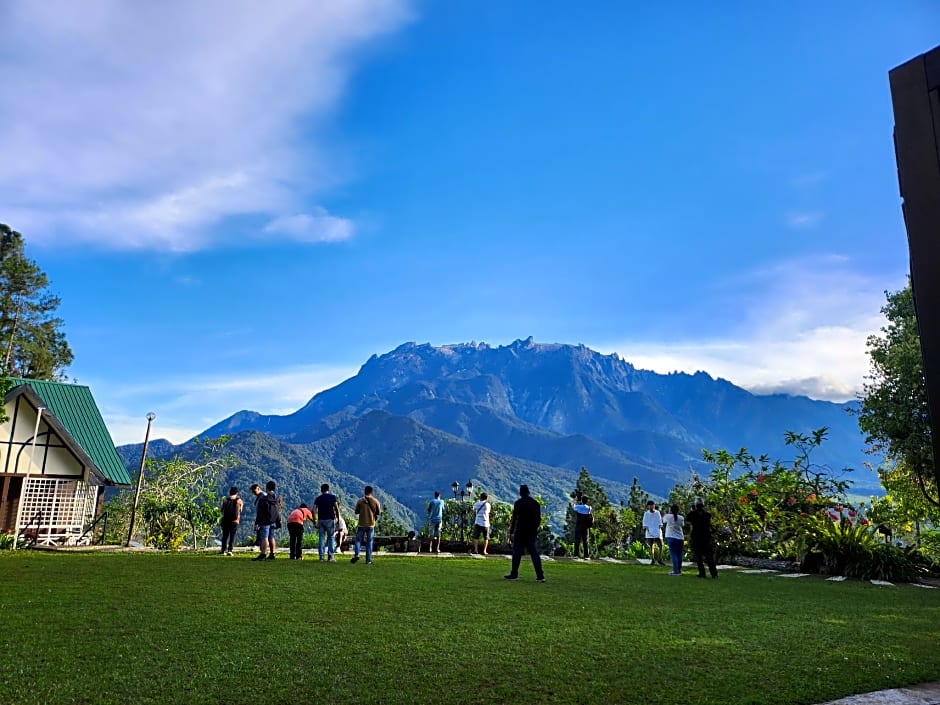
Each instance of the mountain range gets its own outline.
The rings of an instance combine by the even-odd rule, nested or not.
[[[855,403],[841,404],[788,395],[756,395],[704,372],[661,374],[636,368],[616,355],[602,355],[582,345],[540,344],[531,338],[496,347],[475,342],[437,347],[409,342],[388,353],[370,357],[355,376],[316,395],[293,414],[271,416],[243,410],[205,430],[201,437],[232,436],[226,449],[239,461],[222,483],[244,486],[274,477],[288,502],[311,501],[321,482],[330,482],[345,502],[354,501],[364,484],[373,484],[392,516],[407,526],[420,525],[425,503],[435,489],[450,497],[451,483],[468,481],[501,501],[514,501],[518,485],[524,482],[547,501],[550,512],[562,512],[583,465],[615,501],[625,498],[634,477],[652,495],[664,496],[693,471],[708,473],[701,450],[748,448],[751,453],[789,461],[796,453],[783,442],[786,430],[807,433],[824,426],[829,429],[827,440],[814,453],[811,460],[839,475],[844,468],[856,468],[850,476],[856,492],[878,491],[877,478],[863,467],[865,443],[852,412]],[[161,440],[150,446],[151,457],[195,454],[193,441],[177,447]],[[140,456],[140,444],[118,448],[130,467]]]

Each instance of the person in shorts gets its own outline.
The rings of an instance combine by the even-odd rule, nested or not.
[[[257,504],[256,523],[260,540],[260,554],[254,560],[274,560],[276,551],[276,539],[275,530],[281,525],[280,510],[281,505],[280,499],[276,493],[276,483],[272,480],[266,483],[266,491],[263,497],[259,497]]]
[[[478,553],[478,542],[481,537],[483,538],[483,546],[482,555],[488,555],[488,547],[490,531],[490,515],[491,507],[486,493],[481,493],[480,498],[473,506],[475,514],[475,522],[473,528],[473,552]]]
[[[443,514],[444,502],[440,495],[440,491],[435,491],[433,499],[428,502],[427,513],[429,525],[430,543],[430,551],[433,553],[440,553],[441,532],[443,521]]]

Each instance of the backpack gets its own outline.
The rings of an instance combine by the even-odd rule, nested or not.
[[[266,497],[270,507],[269,509],[271,522],[274,524],[276,529],[282,528],[281,511],[281,502],[280,498],[270,491]]]
[[[233,499],[230,497],[226,497],[223,504],[222,511],[222,520],[228,522],[234,522],[238,517],[238,498]]]

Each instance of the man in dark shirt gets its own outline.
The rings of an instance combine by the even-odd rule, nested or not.
[[[325,549],[327,549],[329,562],[335,562],[335,544],[333,540],[336,523],[339,517],[337,497],[330,492],[330,485],[325,483],[320,486],[321,493],[314,501],[314,509],[317,519],[319,560],[323,562]]]
[[[503,577],[508,580],[518,580],[518,571],[522,556],[525,551],[529,552],[536,574],[537,582],[545,582],[541,559],[537,547],[537,536],[541,521],[541,508],[539,502],[530,496],[528,485],[521,485],[519,489],[520,498],[514,503],[510,526],[510,540],[512,544],[512,555],[511,572]]]
[[[255,522],[258,529],[261,553],[254,560],[273,560],[275,556],[276,544],[275,531],[280,525],[280,500],[276,493],[276,483],[272,480],[266,483],[266,493],[258,496],[256,507],[256,518]]]
[[[698,577],[706,578],[705,563],[707,563],[712,578],[717,578],[717,569],[715,564],[711,533],[711,514],[704,509],[704,503],[702,499],[697,499],[694,504],[694,509],[688,513],[686,520],[692,528],[691,543],[692,552],[698,568]]]

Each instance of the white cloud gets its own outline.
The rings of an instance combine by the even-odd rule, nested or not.
[[[324,209],[318,209],[312,214],[300,214],[289,216],[282,216],[270,222],[264,229],[265,233],[283,234],[301,242],[337,242],[349,239],[354,235],[354,227],[351,221],[327,214]]]
[[[358,367],[303,366],[282,369],[246,372],[241,377],[225,376],[184,377],[152,380],[142,386],[117,381],[81,379],[83,384],[89,384],[116,445],[142,442],[146,424],[144,417],[148,411],[156,412],[151,438],[164,438],[174,443],[184,442],[241,409],[266,414],[288,414],[294,412],[319,392],[332,387],[356,374]]]
[[[786,223],[790,228],[797,229],[806,229],[814,227],[822,222],[823,218],[823,213],[819,211],[794,211],[787,214],[786,219]]]
[[[404,0],[287,0],[271,4],[241,1],[138,3],[98,0],[77,4],[64,1],[6,3],[0,11],[0,85],[0,155],[0,207],[8,223],[28,234],[31,243],[61,243],[71,239],[108,247],[194,250],[214,244],[208,229],[230,215],[258,215],[270,221],[312,211],[303,242],[324,241],[308,233],[353,232],[348,222],[304,205],[334,178],[324,146],[317,144],[318,125],[333,111],[355,62],[355,51],[371,41],[402,26],[410,18]],[[267,234],[299,239],[290,229],[274,229]]]
[[[731,293],[726,301],[704,300],[703,307],[724,306],[720,320],[736,320],[740,322],[701,339],[664,341],[622,341],[601,346],[604,352],[614,352],[638,367],[663,373],[704,371],[758,393],[783,392],[842,402],[856,397],[870,368],[865,340],[885,323],[879,311],[884,303],[883,288],[864,276],[850,271],[846,258],[832,256],[806,260],[783,262],[745,274],[724,284]],[[737,301],[737,309],[729,310],[729,301]],[[903,287],[903,276],[892,288]]]

